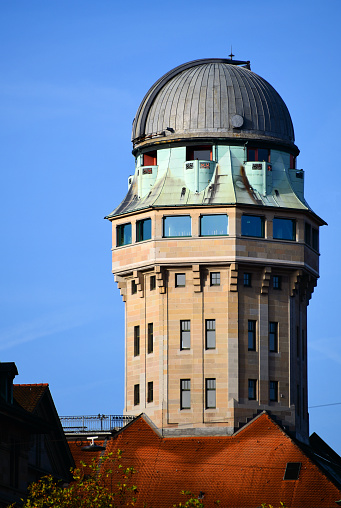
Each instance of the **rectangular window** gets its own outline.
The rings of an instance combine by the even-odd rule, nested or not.
[[[257,380],[255,379],[249,379],[248,382],[248,399],[251,400],[256,400],[257,390]]]
[[[290,169],[296,169],[296,157],[291,154],[290,155]]]
[[[269,149],[259,148],[253,147],[249,147],[247,150],[247,160],[249,161],[270,162],[270,153]]]
[[[153,166],[157,165],[157,151],[155,150],[156,151],[151,151],[144,154],[143,155],[143,165],[146,166]]]
[[[251,351],[256,351],[256,321],[254,320],[248,320],[248,350]]]
[[[212,160],[212,146],[206,145],[202,146],[198,145],[200,146],[188,147],[186,149],[186,159],[187,161],[194,160],[205,160],[209,161]]]
[[[281,288],[281,276],[278,276],[274,275],[272,279],[273,285],[273,289],[278,290],[282,289]]]
[[[300,401],[300,387],[301,386],[297,385],[297,392],[296,409],[297,415],[300,416],[300,406],[301,402]]]
[[[216,345],[216,327],[215,320],[206,320],[206,349],[215,349]]]
[[[183,216],[167,216],[163,218],[163,237],[191,237],[191,217],[185,215]]]
[[[278,382],[276,381],[270,381],[269,384],[269,397],[270,401],[275,402],[279,401],[278,400]]]
[[[285,471],[283,480],[298,480],[300,472],[301,467],[301,463],[299,462],[288,462],[286,466],[286,470]]]
[[[214,236],[221,235],[219,236],[228,235],[228,216],[223,214],[219,215],[202,215],[200,218],[200,236]]]
[[[139,384],[135,384],[134,387],[134,405],[139,405],[140,403],[140,386]]]
[[[140,326],[134,326],[134,357],[139,356],[140,352]]]
[[[305,225],[305,243],[310,246],[311,246],[311,229],[312,229],[310,224],[306,222]]]
[[[312,228],[312,247],[314,250],[318,252],[319,250],[319,233],[318,229]]]
[[[180,342],[180,349],[183,350],[190,349],[190,320],[181,320],[180,323],[180,333],[181,337]]]
[[[210,285],[213,286],[219,286],[220,284],[220,272],[211,272],[210,275]]]
[[[210,379],[206,379],[206,409],[215,408],[216,408],[216,380],[217,379],[214,378]]]
[[[156,277],[157,276],[154,275],[150,276],[150,289],[151,291],[155,289],[156,287]]]
[[[116,246],[121,246],[129,244],[131,244],[132,240],[132,232],[131,223],[127,223],[129,224],[122,224],[117,226],[116,229]]]
[[[175,287],[185,287],[186,283],[186,274],[184,273],[178,273],[176,274],[175,275]]]
[[[152,222],[150,218],[146,219],[140,220],[136,222],[136,241],[139,242],[144,240],[151,239],[151,228]]]
[[[292,241],[296,240],[296,221],[292,219],[274,218],[273,221],[273,238],[276,239],[292,240]]]
[[[264,222],[264,218],[259,216],[249,215],[243,215],[241,219],[241,232],[242,236],[259,237],[263,238],[265,233]]]
[[[136,294],[137,292],[137,285],[134,279],[133,281],[132,279],[131,284],[131,294]]]
[[[153,382],[148,382],[147,389],[147,402],[149,403],[153,402]]]
[[[148,343],[147,348],[148,354],[152,353],[153,351],[153,323],[148,323]]]
[[[191,383],[190,379],[181,379],[180,382],[180,409],[190,409],[191,405]]]
[[[269,351],[272,352],[278,352],[278,323],[276,322],[270,322],[269,325]]]
[[[250,273],[244,273],[243,276],[243,281],[244,287],[251,287],[252,274]]]

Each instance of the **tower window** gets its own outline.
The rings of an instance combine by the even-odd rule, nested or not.
[[[135,384],[134,387],[134,405],[139,405],[140,403],[140,386],[139,384]]]
[[[180,348],[181,350],[185,350],[190,349],[190,320],[181,320],[180,323],[180,336],[181,334],[180,341]]]
[[[298,326],[297,325],[296,332],[296,346],[297,358],[301,357],[300,356],[300,331]]]
[[[151,381],[152,382],[148,382],[147,389],[147,402],[149,403],[153,402],[153,382]]]
[[[228,235],[228,216],[223,214],[215,215],[202,215],[200,218],[200,236],[224,236]]]
[[[150,289],[151,291],[155,289],[156,287],[156,277],[157,276],[154,275],[150,276]]]
[[[311,224],[310,224],[306,222],[305,225],[305,243],[310,246],[311,246]]]
[[[205,146],[207,145],[202,146],[198,145],[200,146],[188,147],[186,149],[186,159],[187,161],[192,160],[212,160],[212,146]]]
[[[137,285],[134,279],[133,281],[132,279],[131,284],[131,294],[136,294],[137,292]]]
[[[210,379],[206,379],[206,409],[215,408],[216,408],[216,380],[217,379],[214,378]]]
[[[293,242],[296,238],[296,221],[292,219],[274,218],[273,221],[273,238],[276,239],[292,240]]]
[[[270,381],[269,384],[269,397],[270,401],[275,402],[279,401],[278,400],[278,382],[276,381]]]
[[[318,252],[319,250],[319,233],[318,229],[312,228],[312,247],[314,250]]]
[[[248,382],[248,399],[251,400],[256,400],[257,390],[257,380],[255,379],[249,379]]]
[[[284,475],[283,480],[297,480],[299,477],[301,467],[301,463],[299,462],[288,462],[286,466],[286,469]]]
[[[216,324],[215,320],[206,320],[206,349],[215,349],[216,345]]]
[[[140,326],[134,326],[134,357],[139,356],[140,352]]]
[[[181,379],[180,382],[180,409],[190,409],[191,405],[191,383],[190,379]]]
[[[278,352],[278,323],[276,322],[270,322],[269,325],[269,351],[272,352]]]
[[[157,165],[157,151],[155,150],[156,151],[151,151],[144,154],[143,155],[143,166],[153,166]]]
[[[153,323],[148,323],[148,341],[147,348],[148,354],[152,353],[153,351]]]
[[[300,398],[300,387],[301,386],[297,385],[297,392],[296,396],[297,394],[296,401],[296,412],[299,417],[300,415],[300,403],[301,405]]]
[[[131,223],[126,223],[128,224],[122,224],[117,226],[116,229],[116,246],[121,246],[129,244],[131,244],[132,240],[132,232]]]
[[[252,274],[250,273],[244,273],[243,276],[243,281],[244,287],[251,287]]]
[[[220,272],[211,272],[210,275],[210,285],[213,286],[219,286],[220,284]]]
[[[163,237],[191,237],[191,217],[186,215],[183,216],[167,216],[163,218]]]
[[[296,169],[296,157],[291,154],[290,155],[290,169]]]
[[[254,320],[248,320],[248,350],[251,351],[256,351],[256,321]]]
[[[273,285],[273,289],[278,290],[282,289],[281,288],[281,276],[278,276],[274,275],[272,279]]]
[[[151,225],[152,221],[148,218],[149,219],[145,219],[137,221],[136,226],[136,241],[139,242],[145,240],[151,239]]]
[[[184,273],[178,273],[176,274],[175,275],[175,287],[185,287],[186,285],[186,274]]]
[[[247,150],[247,160],[249,161],[270,162],[270,153],[269,149],[250,147]]]
[[[265,233],[264,222],[264,218],[259,216],[249,215],[243,215],[241,219],[241,232],[242,236],[259,237],[263,238]]]

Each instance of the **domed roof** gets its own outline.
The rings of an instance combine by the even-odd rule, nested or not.
[[[224,59],[201,59],[184,64],[167,73],[154,84],[143,99],[133,123],[132,138],[135,147],[147,139],[167,136],[167,140],[189,138],[224,138],[264,140],[292,146],[297,150],[294,144],[294,130],[289,112],[282,98],[268,82],[250,70],[247,62],[241,62]]]

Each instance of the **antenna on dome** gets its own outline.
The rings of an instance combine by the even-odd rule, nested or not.
[[[230,57],[231,61],[235,55],[232,53],[232,44],[231,47],[231,51],[230,55],[227,55]]]

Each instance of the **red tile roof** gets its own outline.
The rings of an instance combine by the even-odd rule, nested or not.
[[[38,403],[45,392],[49,385],[47,384],[13,384],[13,396],[16,402],[27,411],[32,413],[36,408]]]
[[[276,507],[283,501],[288,508],[321,508],[335,506],[335,502],[341,498],[341,491],[303,451],[267,414],[263,413],[238,432],[231,436],[199,437],[173,437],[161,438],[142,416],[127,426],[108,442],[105,454],[112,452],[116,454],[118,449],[123,450],[122,465],[126,467],[133,466],[137,472],[132,479],[139,489],[137,507],[149,506],[161,508],[171,507],[180,501],[184,502],[185,498],[179,494],[183,490],[189,490],[197,497],[200,491],[205,493],[204,502],[205,508],[215,507],[215,501],[219,500],[222,508],[258,507],[263,503],[270,503]],[[298,462],[302,464],[298,480],[283,480],[287,462]]]

